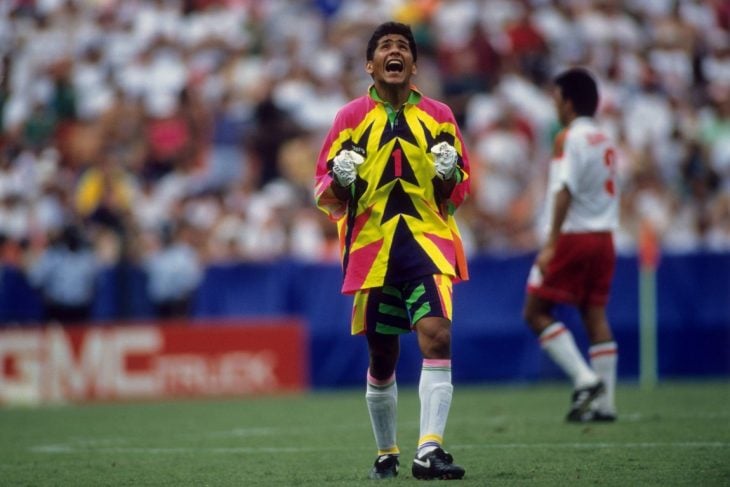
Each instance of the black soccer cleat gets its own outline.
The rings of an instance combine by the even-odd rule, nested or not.
[[[603,381],[600,381],[592,386],[577,389],[573,392],[570,410],[566,417],[566,421],[571,422],[584,422],[589,420],[590,410],[590,405],[594,399],[604,392],[605,388]]]
[[[398,455],[392,454],[386,454],[382,455],[379,455],[376,459],[373,467],[369,474],[369,478],[375,480],[387,479],[396,477],[398,475],[399,467],[399,459]]]
[[[412,474],[416,479],[427,480],[439,479],[441,480],[460,479],[464,476],[465,472],[464,468],[458,465],[453,464],[453,456],[439,447],[420,457],[416,456],[413,461],[412,468]]]

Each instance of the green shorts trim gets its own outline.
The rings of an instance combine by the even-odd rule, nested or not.
[[[437,274],[402,283],[385,285],[383,287],[366,289],[356,292],[353,305],[353,316],[351,328],[351,334],[356,335],[374,332],[384,334],[401,334],[410,332],[419,320],[426,317],[440,317],[451,320],[453,308],[452,299],[452,279],[448,276]]]

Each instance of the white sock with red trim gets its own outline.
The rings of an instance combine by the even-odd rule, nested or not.
[[[573,336],[569,329],[560,322],[555,322],[546,328],[538,337],[541,347],[551,358],[568,376],[572,380],[575,389],[595,385],[599,379],[595,372],[590,368],[581,354],[577,347]]]
[[[368,370],[366,392],[366,401],[379,456],[387,453],[398,454],[399,450],[396,440],[397,396],[397,385],[394,374],[385,380],[379,380],[373,377]]]
[[[603,381],[605,385],[605,393],[600,395],[596,400],[595,404],[598,410],[603,413],[616,414],[615,399],[616,376],[618,357],[618,348],[616,343],[612,341],[593,345],[589,350],[591,365],[593,369]]]
[[[420,456],[442,445],[444,432],[453,395],[453,388],[451,374],[451,359],[424,359],[419,382],[419,395],[421,408],[420,421],[420,432],[418,444],[418,455]]]

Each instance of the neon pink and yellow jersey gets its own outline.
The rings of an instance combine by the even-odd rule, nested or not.
[[[318,207],[337,223],[344,276],[342,292],[347,293],[435,274],[442,274],[452,277],[456,283],[469,277],[460,235],[453,214],[469,192],[469,163],[466,149],[451,109],[447,105],[424,96],[413,88],[408,101],[397,113],[388,103],[382,101],[371,86],[370,94],[353,100],[340,110],[319,154],[316,173],[315,198]],[[435,169],[430,151],[433,146],[444,141],[454,146],[458,154],[457,184],[448,197],[441,196],[434,187]],[[348,201],[340,201],[333,192],[332,160],[342,150],[354,150],[364,157],[364,163],[358,169],[358,177],[350,188],[351,195]]]

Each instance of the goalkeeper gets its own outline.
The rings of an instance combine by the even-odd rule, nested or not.
[[[453,214],[468,193],[468,156],[452,111],[446,105],[423,95],[410,83],[417,70],[417,48],[409,26],[389,21],[376,28],[367,45],[365,70],[374,80],[367,94],[348,103],[338,113],[321,149],[317,164],[315,194],[317,205],[338,225],[344,278],[341,292],[354,295],[351,333],[366,336],[370,363],[366,376],[366,400],[378,453],[369,477],[377,479],[392,477],[398,474],[400,449],[396,440],[397,385],[395,372],[399,354],[399,335],[415,330],[423,358],[419,386],[420,408],[420,431],[416,453],[411,466],[413,476],[420,479],[440,479],[463,478],[464,471],[443,448],[443,437],[452,398],[451,355],[452,283],[468,278],[461,238]]]

